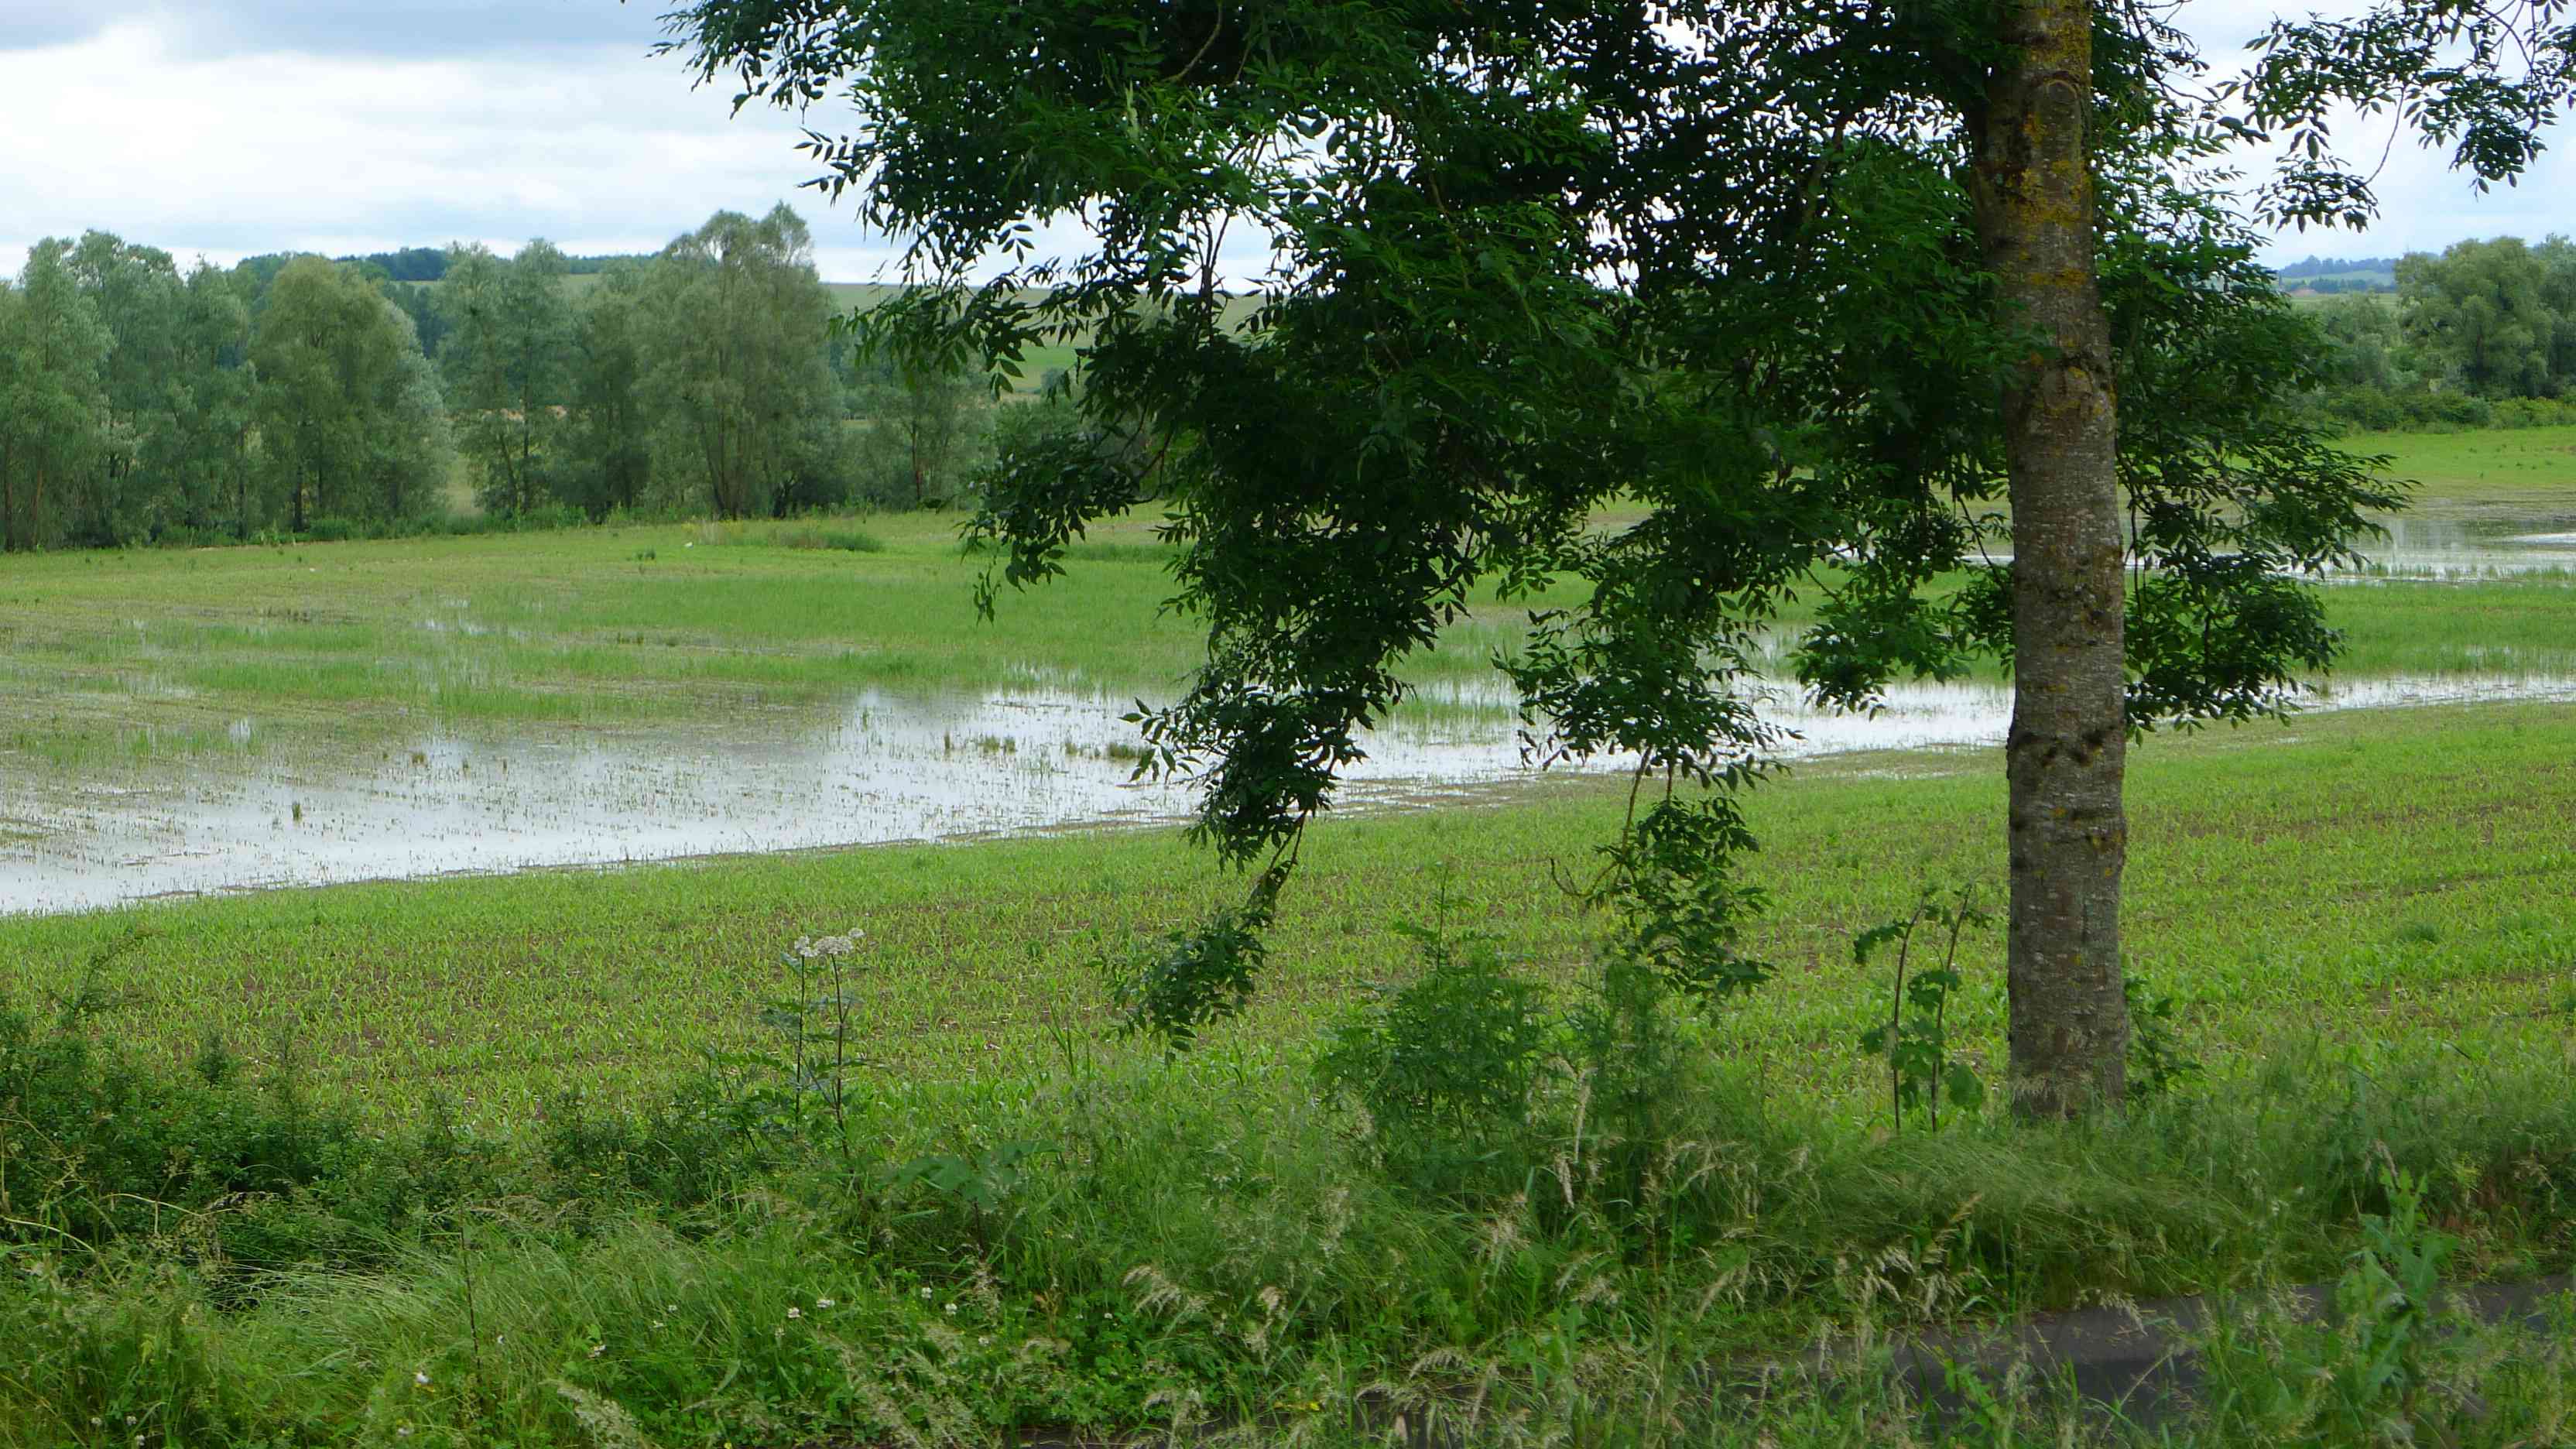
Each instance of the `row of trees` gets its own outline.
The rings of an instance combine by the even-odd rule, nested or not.
[[[438,303],[451,321],[442,356],[463,453],[485,509],[515,514],[562,502],[593,512],[690,502],[721,518],[831,504],[848,497],[853,475],[847,388],[829,333],[832,302],[812,265],[810,237],[802,220],[783,205],[761,219],[721,212],[647,264],[614,266],[576,303],[565,283],[569,260],[551,244],[534,240],[506,261],[477,246],[452,255]]]
[[[2576,242],[2553,235],[2535,246],[2513,237],[2458,242],[2440,254],[2414,253],[2396,262],[2396,298],[2342,297],[2327,300],[2313,314],[2325,336],[2325,402],[2330,409],[2366,426],[2391,426],[2431,421],[2484,422],[2496,403],[2567,398],[2576,392]]]
[[[245,535],[266,527],[302,528],[316,515],[401,515],[427,507],[449,467],[438,385],[403,316],[354,272],[308,257],[280,269],[266,288],[202,263],[183,274],[168,253],[93,231],[76,242],[52,239],[37,244],[16,283],[0,282],[0,544],[14,550],[63,542],[116,544],[176,533]]]
[[[182,269],[168,253],[100,232],[38,244],[16,281],[0,280],[0,545],[10,548],[249,538],[270,530],[305,532],[324,522],[375,528],[424,522],[449,509],[459,472],[487,513],[658,511],[737,517],[867,501],[912,506],[951,498],[991,433],[990,399],[976,380],[861,357],[831,334],[832,299],[814,269],[806,224],[784,205],[761,219],[724,211],[648,260],[615,260],[579,291],[567,282],[578,264],[541,239],[505,259],[478,245],[448,248],[434,286],[403,282],[378,265],[301,257]]]

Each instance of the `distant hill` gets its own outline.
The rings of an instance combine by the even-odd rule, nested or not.
[[[2282,288],[2295,296],[2305,294],[2327,295],[2345,292],[2395,292],[2396,286],[2394,271],[2396,258],[2329,258],[2314,256],[2275,270]]]

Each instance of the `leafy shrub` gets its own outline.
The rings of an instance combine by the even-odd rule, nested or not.
[[[1257,890],[1250,906],[1218,913],[1194,929],[1169,933],[1159,947],[1139,947],[1122,958],[1105,958],[1101,968],[1119,1016],[1121,1034],[1150,1036],[1162,1043],[1168,1056],[1189,1050],[1203,1029],[1240,1013],[1250,1001],[1253,983],[1266,960],[1266,930],[1271,917],[1270,898],[1277,876],[1267,890]]]
[[[0,1225],[0,1241],[30,1228],[91,1243],[156,1229],[167,1208],[198,1209],[219,1202],[286,1193],[341,1173],[369,1147],[350,1116],[311,1105],[302,1088],[291,1052],[258,1084],[248,1080],[218,1043],[201,1053],[196,1076],[176,1077],[139,1070],[100,1045],[93,1034],[117,1003],[103,986],[100,960],[47,1024],[13,1003],[0,1001],[0,1188],[12,1204],[13,1225]]]
[[[1400,1151],[1436,1144],[1473,1149],[1491,1138],[1520,1136],[1530,1128],[1533,1096],[1559,1049],[1560,1028],[1542,987],[1509,971],[1494,940],[1486,935],[1452,936],[1438,921],[1428,926],[1399,922],[1395,929],[1416,943],[1425,969],[1404,986],[1375,988],[1370,1001],[1329,1030],[1315,1069],[1326,1088],[1365,1107],[1381,1140]]]
[[[2146,979],[2135,975],[2124,976],[2124,996],[2129,1012],[2128,1085],[2133,1100],[2148,1100],[2168,1095],[2202,1071],[2202,1063],[2182,1046],[2173,1019],[2177,1005],[2171,996],[2152,992]]]

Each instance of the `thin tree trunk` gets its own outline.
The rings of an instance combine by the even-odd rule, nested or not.
[[[2013,528],[2015,704],[2007,746],[2008,781],[2010,1065],[2017,1106],[2029,1117],[2064,1118],[2122,1103],[2128,1030],[2120,947],[2120,886],[2125,857],[2123,551],[2115,445],[2116,403],[2108,325],[2097,284],[2090,149],[2092,5],[2088,0],[2015,0],[2004,13],[2009,56],[1991,82],[1975,182],[1976,213],[1986,263],[1998,279],[2004,326],[2036,332],[2036,343],[2007,388],[2005,427]]]

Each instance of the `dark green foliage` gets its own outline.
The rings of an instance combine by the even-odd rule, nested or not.
[[[993,395],[985,380],[962,369],[923,369],[889,356],[869,354],[854,359],[853,415],[865,423],[855,486],[857,495],[872,505],[915,508],[954,505],[969,494],[986,439],[996,423]]]
[[[882,1],[825,9],[771,0],[701,0],[674,15],[676,49],[753,100],[849,103],[850,133],[811,149],[882,230],[910,237],[920,286],[866,320],[869,338],[919,366],[1017,368],[1033,346],[1086,336],[1078,404],[1094,427],[1004,440],[975,534],[999,550],[980,600],[1054,576],[1091,522],[1153,494],[1171,503],[1176,605],[1206,623],[1206,660],[1179,701],[1140,717],[1155,771],[1197,782],[1200,830],[1227,863],[1275,873],[1404,691],[1399,665],[1490,591],[1509,599],[1568,575],[1588,586],[1585,603],[1538,615],[1510,668],[1537,760],[1637,756],[1642,780],[1749,785],[1774,740],[1748,698],[1768,623],[1793,591],[1821,600],[1796,654],[1799,680],[1828,704],[1866,710],[1893,679],[1954,676],[1977,654],[2010,652],[2011,567],[1987,564],[2003,485],[2001,397],[2028,340],[1997,309],[1965,183],[1998,46],[1990,10],[1944,4],[1917,13],[1823,8],[1268,5],[1193,21],[1164,7],[1063,0]],[[2398,501],[2289,411],[2313,345],[2222,203],[2187,179],[2218,145],[2161,98],[2192,63],[2187,42],[2142,12],[2104,13],[2097,41],[2103,285],[2119,370],[2121,478],[2140,539],[2129,727],[2274,714],[2335,643],[2291,575],[2341,559],[2365,512]],[[1732,945],[1733,923],[1759,904],[1731,883],[1741,824],[1720,807],[1650,809],[1613,843],[1599,895],[1627,918],[1625,951],[1666,984],[1714,1000],[1762,978]],[[1254,908],[1172,955],[1194,1025],[1236,994]],[[1221,239],[1257,226],[1274,242],[1259,310],[1236,326],[1216,288]],[[1102,221],[1082,255],[1042,254],[1034,227],[1075,211]],[[1963,567],[1979,577],[1964,600],[1935,597],[1927,581]]]
[[[724,215],[657,258],[567,258],[539,239],[506,260],[474,246],[428,264],[416,250],[333,263],[316,256],[275,256],[183,273],[166,253],[101,233],[39,243],[18,279],[0,284],[0,548],[222,544],[264,536],[379,537],[445,526],[456,438],[482,510],[510,518],[701,512],[790,516],[849,504],[858,467],[842,340],[826,336],[833,301],[813,273],[801,221],[783,207],[762,221]],[[953,369],[905,394],[935,404],[912,430],[904,488],[879,490],[879,503],[950,504],[962,495],[990,411]],[[596,272],[596,286],[570,290],[566,276]]]
[[[404,519],[428,515],[444,506],[439,492],[452,462],[444,400],[406,318],[359,275],[316,258],[300,258],[278,273],[256,314],[249,357],[257,379],[250,416],[260,438],[258,522],[243,518],[245,535],[260,525],[301,533],[317,517],[339,516]]]
[[[2177,1004],[2171,996],[2153,993],[2145,978],[2131,975],[2124,977],[2124,994],[2130,1014],[2129,1082],[2132,1099],[2153,1100],[2170,1094],[2203,1072],[2203,1064],[2183,1046],[2175,1019]]]
[[[1276,891],[1283,876],[1274,868],[1255,889],[1249,905],[1220,913],[1195,929],[1171,933],[1158,947],[1144,946],[1107,968],[1111,996],[1123,1033],[1153,1037],[1171,1052],[1187,1051],[1204,1029],[1240,1013],[1250,1000],[1254,982],[1268,955],[1264,932],[1272,920]]]
[[[435,282],[443,278],[449,269],[451,258],[450,249],[431,247],[409,247],[396,251],[342,259],[378,268],[392,281],[407,283]]]
[[[663,249],[648,273],[649,310],[633,322],[647,363],[640,382],[657,439],[653,470],[662,487],[719,519],[785,515],[846,502],[850,469],[846,400],[830,362],[831,301],[813,267],[811,234],[797,213],[781,204],[759,219],[724,211]]]
[[[531,511],[568,492],[570,463],[561,455],[574,392],[575,337],[573,312],[561,285],[567,263],[559,250],[536,238],[508,260],[479,245],[454,249],[438,305],[452,335],[440,356],[464,456],[475,474],[477,500],[488,513],[515,514]]]
[[[2457,1329],[2436,1314],[2445,1268],[2460,1244],[2428,1221],[2420,1183],[2403,1169],[2384,1168],[2387,1211],[2361,1217],[2363,1243],[2334,1287],[2330,1322],[2286,1322],[2263,1312],[2222,1311],[2202,1345],[2210,1385],[2206,1394],[2214,1429],[2264,1443],[2298,1445],[2458,1443],[2460,1430],[2485,1414],[2466,1392],[2467,1347]]]
[[[2372,186],[2378,167],[2356,172],[2335,143],[2330,122],[2344,106],[2370,114],[2398,107],[2408,127],[2427,145],[2449,146],[2452,166],[2470,172],[2477,190],[2516,179],[2544,147],[2543,133],[2576,97],[2576,32],[2564,27],[2556,4],[2483,5],[2456,0],[2382,0],[2355,17],[2275,18],[2253,46],[2258,53],[2244,78],[2215,88],[2221,101],[2241,101],[2244,115],[2224,122],[2243,138],[2275,142],[2279,165],[2260,193],[2256,217],[2267,224],[2364,226],[2378,209]]]
[[[299,1082],[291,1056],[251,1081],[219,1044],[200,1051],[194,1080],[143,1070],[121,1060],[95,1037],[116,1009],[101,962],[47,1023],[13,1003],[0,1002],[0,1183],[0,1203],[17,1226],[0,1226],[0,1240],[14,1240],[27,1227],[92,1243],[159,1229],[165,1213],[199,1211],[228,1200],[271,1198],[341,1176],[366,1154],[366,1144],[351,1117],[312,1105]]]
[[[1604,850],[1604,882],[1594,897],[1614,911],[1610,949],[1654,974],[1665,986],[1708,1008],[1769,979],[1772,968],[1745,955],[1739,944],[1741,929],[1763,905],[1762,892],[1737,880],[1734,858],[1754,847],[1734,796],[1713,792],[1686,799],[1667,794]]]
[[[2234,1343],[2216,1441],[2358,1442],[2349,1427],[2391,1418],[2451,1427],[2488,1360],[2455,1352],[2422,1311],[2446,1233],[2487,1254],[2563,1258],[2576,1171],[2576,1115],[2555,1062],[2469,1064],[2443,1048],[2284,1050],[2205,1094],[2187,1088],[2076,1132],[2031,1129],[1994,1116],[1897,1136],[1814,1115],[1709,1061],[1661,977],[1617,955],[1568,1013],[1553,1014],[1486,949],[1443,925],[1414,934],[1427,970],[1322,1048],[1323,1080],[1384,1105],[1363,1139],[1307,1073],[1205,1052],[1167,1068],[1066,1043],[1063,1060],[996,1081],[922,1082],[823,1057],[852,1021],[847,988],[819,967],[787,987],[804,1062],[784,1053],[630,1108],[563,1100],[533,1138],[491,1143],[441,1115],[360,1134],[306,1133],[340,1157],[260,1199],[138,1204],[87,1252],[13,1196],[0,1246],[0,1334],[17,1349],[0,1381],[0,1443],[337,1443],[357,1424],[391,1439],[568,1444],[713,1440],[977,1441],[1041,1422],[1107,1436],[1168,1427],[1187,1404],[1201,1421],[1321,1424],[1373,1384],[1434,1424],[1504,1425],[1496,1442],[1544,1441],[1581,1423],[1702,1425],[1704,1373],[1746,1347],[1781,1349],[1823,1322],[1892,1328],[2048,1303],[2224,1286],[2259,1265],[2288,1279],[2350,1270],[2338,1330],[2254,1323]],[[16,1016],[7,1064],[16,1102],[46,1095],[48,1127],[147,1136],[150,1155],[233,1161],[244,1127],[288,1112],[261,1069],[211,1049],[184,1073],[51,1046],[66,1029]],[[94,988],[64,1014],[94,1030],[115,1020]],[[1706,1443],[1661,1428],[1582,1442]],[[341,1121],[331,1104],[302,1102],[302,1123]]]
[[[1420,973],[1400,986],[1380,986],[1370,1000],[1328,1031],[1315,1068],[1322,1083],[1368,1111],[1376,1140],[1390,1153],[1412,1152],[1432,1143],[1479,1149],[1492,1137],[1516,1142],[1530,1127],[1536,1089],[1562,1051],[1561,1030],[1543,987],[1509,970],[1494,940],[1478,934],[1453,935],[1443,918],[1427,926],[1401,922],[1397,928],[1418,946]]]

